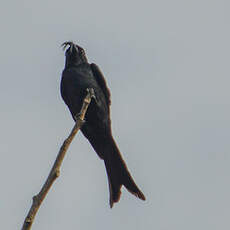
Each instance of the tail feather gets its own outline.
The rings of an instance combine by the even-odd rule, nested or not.
[[[100,135],[89,135],[83,126],[82,130],[84,135],[85,135],[100,158],[104,160],[105,165],[107,173],[110,195],[110,207],[112,208],[114,203],[119,201],[121,194],[121,188],[123,184],[128,191],[134,195],[142,200],[146,200],[144,195],[137,186],[134,181],[130,174],[117,146],[111,134],[106,135],[102,141]]]
[[[118,148],[117,148],[116,144],[112,138],[112,142],[107,142],[105,147],[104,150],[103,156],[104,156],[105,165],[108,177],[109,188],[110,194],[110,207],[112,208],[114,203],[119,201],[121,193],[121,186],[124,185],[128,191],[137,197],[143,200],[145,200],[145,196],[144,195],[137,186],[134,181],[130,174],[124,161],[122,158]]]

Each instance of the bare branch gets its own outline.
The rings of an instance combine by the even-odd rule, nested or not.
[[[60,149],[57,157],[46,181],[43,186],[39,193],[33,197],[33,202],[31,207],[24,221],[23,225],[22,230],[27,230],[31,229],[32,224],[34,220],[36,214],[42,202],[46,196],[48,192],[56,178],[60,175],[60,169],[61,165],[69,146],[71,143],[74,137],[81,127],[83,125],[85,116],[86,113],[92,97],[95,97],[93,90],[94,89],[87,89],[87,94],[85,98],[84,99],[83,104],[81,110],[79,114],[76,118],[76,122],[70,134],[66,140],[65,140]]]

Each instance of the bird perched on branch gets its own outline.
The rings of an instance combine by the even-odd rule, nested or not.
[[[82,132],[88,140],[100,158],[104,160],[105,165],[108,177],[110,196],[110,205],[111,209],[114,203],[119,201],[121,193],[121,186],[124,185],[127,190],[139,198],[145,201],[145,197],[144,195],[137,186],[130,174],[118,148],[113,138],[111,129],[110,110],[111,99],[110,98],[110,92],[108,88],[104,77],[98,66],[94,63],[90,64],[88,62],[83,48],[71,42],[66,42],[61,45],[66,49],[65,56],[66,54],[65,67],[62,74],[61,87],[61,94],[63,99],[67,105],[75,121],[78,114],[80,112],[84,97],[85,97],[88,89],[93,89],[94,93],[94,98],[89,106],[85,119],[86,120],[81,129]]]

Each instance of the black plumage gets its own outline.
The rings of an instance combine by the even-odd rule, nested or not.
[[[111,99],[110,98],[110,92],[108,88],[104,77],[98,66],[95,64],[89,64],[84,51],[81,47],[71,42],[62,43],[64,47],[69,46],[66,52],[66,58],[65,67],[62,74],[61,87],[61,94],[71,113],[74,121],[82,106],[83,100],[87,92],[87,88],[93,88],[95,95],[95,99],[92,99],[85,117],[86,121],[82,127],[81,130],[84,135],[89,141],[100,158],[104,160],[108,178],[110,194],[110,206],[112,207],[114,203],[119,201],[121,191],[121,186],[124,185],[128,191],[143,200],[145,200],[144,194],[139,189],[132,178],[113,138],[111,129],[110,110]]]

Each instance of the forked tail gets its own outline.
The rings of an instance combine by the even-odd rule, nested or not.
[[[144,195],[137,186],[134,181],[130,174],[124,161],[122,158],[118,148],[115,142],[111,136],[111,140],[107,142],[104,144],[103,155],[104,160],[107,172],[110,194],[110,207],[112,208],[114,203],[119,201],[121,193],[121,186],[124,185],[128,191],[137,197],[143,200],[145,200],[145,196]]]

